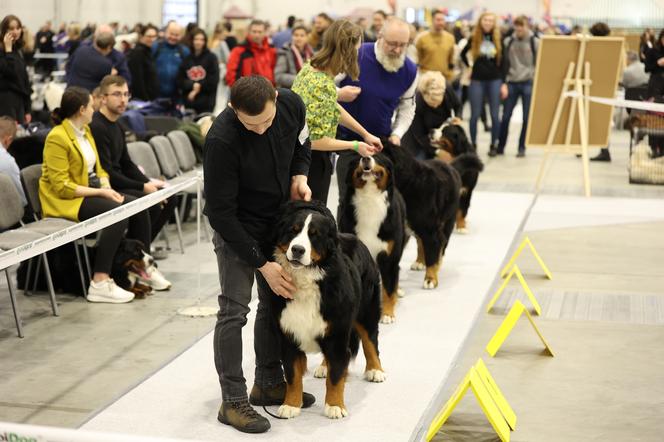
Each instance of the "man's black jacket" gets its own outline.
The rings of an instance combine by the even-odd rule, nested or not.
[[[216,119],[207,135],[204,148],[205,212],[213,228],[232,249],[248,264],[257,268],[262,267],[270,256],[271,229],[275,224],[281,205],[289,200],[291,177],[297,175],[307,175],[310,162],[310,145],[305,119],[306,109],[300,97],[287,89],[278,89],[276,116],[270,128],[262,136],[247,130],[238,119],[233,109],[227,108]]]

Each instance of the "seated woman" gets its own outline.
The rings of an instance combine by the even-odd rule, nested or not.
[[[454,116],[452,123],[459,123],[460,119],[456,116],[461,115],[461,105],[452,88],[446,88],[446,81],[442,74],[436,71],[429,71],[421,76],[418,85],[418,92],[416,96],[416,109],[414,118],[409,129],[401,140],[401,146],[409,149],[416,158],[424,160],[434,158],[436,149],[431,145],[430,136],[431,131],[440,127],[448,120]]]
[[[101,167],[94,140],[88,126],[94,113],[92,97],[87,90],[79,87],[70,87],[65,90],[60,107],[53,112],[53,119],[58,125],[51,130],[46,139],[43,154],[42,174],[39,185],[39,194],[44,217],[56,217],[69,219],[75,221],[81,221],[94,217],[135,199],[135,197],[121,194],[110,188],[108,174]],[[150,241],[150,219],[147,211],[143,211],[103,229],[99,238],[95,259],[93,275],[88,291],[87,300],[91,302],[124,303],[132,301],[134,294],[117,286],[110,277],[114,256],[127,228],[128,237],[142,242],[145,250],[149,251]]]

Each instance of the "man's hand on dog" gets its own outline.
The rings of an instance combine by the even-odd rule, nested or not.
[[[273,292],[279,296],[289,299],[293,299],[293,295],[296,289],[292,283],[292,279],[288,273],[283,269],[281,265],[275,262],[268,262],[258,269],[266,280]]]
[[[312,192],[307,182],[307,176],[303,175],[297,175],[292,177],[291,182],[290,194],[291,200],[299,200],[310,201]]]

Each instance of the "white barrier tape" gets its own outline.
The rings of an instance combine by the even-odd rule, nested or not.
[[[564,93],[564,96],[569,97],[581,97],[588,98],[589,101],[601,104],[612,106],[656,112],[664,112],[664,103],[659,103],[647,102],[630,100],[589,96],[583,96],[574,91],[569,91]]]
[[[128,435],[117,433],[107,433],[51,427],[10,423],[0,422],[0,441],[15,442],[194,442],[192,439],[175,439]]]
[[[199,185],[203,181],[199,175],[144,196],[114,209],[59,231],[13,249],[0,253],[0,269],[4,269],[28,259],[95,232],[144,210],[193,185]]]

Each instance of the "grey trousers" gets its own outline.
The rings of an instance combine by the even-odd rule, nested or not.
[[[269,297],[276,296],[260,273],[254,268],[245,263],[223,240],[215,231],[213,238],[218,263],[221,292],[218,298],[219,308],[214,336],[214,360],[220,383],[223,401],[247,400],[247,389],[242,367],[242,328],[247,322],[252,289],[255,275],[259,300],[254,327],[254,346],[256,366],[255,373],[255,383],[263,387],[269,387],[284,382],[284,378],[280,358],[280,335],[276,322],[271,315]]]

